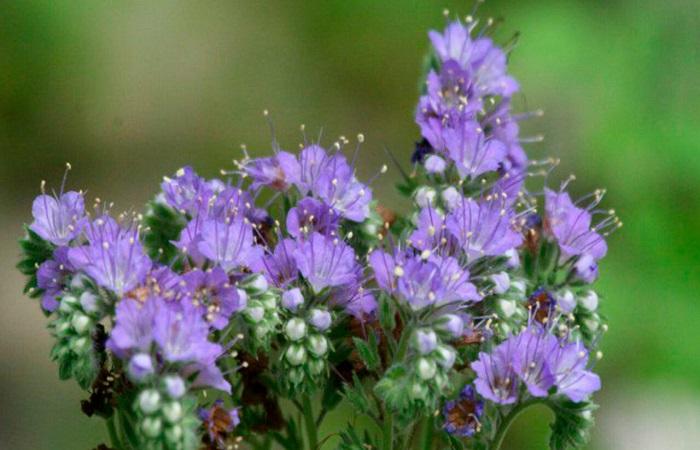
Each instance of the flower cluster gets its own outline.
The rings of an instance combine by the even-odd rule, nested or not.
[[[598,263],[607,253],[606,235],[622,225],[612,210],[602,210],[603,190],[573,201],[567,190],[572,177],[553,190],[545,185],[555,161],[528,161],[517,122],[538,113],[514,114],[512,108],[519,85],[507,70],[507,53],[489,37],[490,27],[470,18],[449,22],[443,32],[431,32],[430,65],[415,114],[421,136],[399,190],[412,200],[412,208],[403,215],[376,202],[370,182],[360,181],[354,163],[365,137],[358,134],[355,154],[347,156],[345,136],[328,147],[305,139],[298,152],[284,151],[274,140],[272,157],[252,157],[247,153],[219,178],[206,179],[187,166],[164,178],[159,191],[142,214],[115,214],[97,198],[92,211],[87,211],[83,192],[69,191],[47,194],[44,187],[32,206],[33,221],[26,229],[19,269],[29,277],[25,292],[40,299],[56,344],[51,353],[62,379],[72,378],[91,395],[82,405],[87,414],[107,418],[114,450],[161,450],[230,449],[245,441],[256,448],[275,442],[286,449],[322,447],[317,431],[327,412],[343,403],[378,425],[358,434],[353,423],[337,433],[340,448],[401,448],[417,432],[450,448],[497,448],[512,418],[530,404],[543,403],[554,409],[553,448],[582,444],[590,422],[591,396],[601,385],[591,365],[602,356],[597,344],[608,327],[598,311],[599,297],[592,285],[599,275]]]

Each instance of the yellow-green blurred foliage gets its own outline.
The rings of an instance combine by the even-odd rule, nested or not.
[[[407,159],[418,132],[412,120],[422,56],[427,47],[427,29],[443,26],[442,7],[466,14],[471,2],[452,1],[344,0],[294,1],[5,1],[0,8],[0,449],[86,450],[103,440],[103,423],[80,416],[78,389],[71,383],[58,381],[56,368],[48,360],[50,340],[37,304],[21,296],[22,278],[14,271],[22,222],[30,219],[30,204],[42,178],[58,185],[66,160],[73,163],[69,186],[115,202],[119,210],[137,207],[153,195],[162,176],[187,163],[210,177],[239,154],[239,143],[246,143],[254,155],[269,151],[270,133],[260,112],[269,108],[279,141],[289,149],[298,145],[300,123],[315,131],[323,128],[326,142],[363,131],[367,139],[360,161],[362,176],[373,174],[386,159],[381,147],[386,144],[400,158]],[[528,149],[534,157],[552,155],[563,159],[557,176],[579,175],[573,189],[579,194],[600,186],[608,187],[607,207],[615,207],[626,226],[612,238],[599,285],[611,329],[603,346],[606,356],[598,365],[605,387],[597,398],[602,406],[591,449],[697,448],[700,416],[700,124],[700,10],[697,0],[604,0],[492,1],[480,11],[507,19],[497,34],[505,40],[518,30],[522,34],[510,64],[523,89],[515,104],[522,110],[543,108],[546,116],[525,125],[524,135],[544,134],[547,140]],[[548,412],[536,411],[517,422],[507,448],[544,449]],[[385,201],[395,202],[391,172],[374,186]]]

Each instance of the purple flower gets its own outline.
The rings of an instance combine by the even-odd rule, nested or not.
[[[208,219],[202,224],[201,241],[198,245],[199,251],[207,258],[217,263],[227,272],[242,266],[249,266],[250,262],[259,258],[260,248],[254,245],[253,236],[253,229],[249,222],[239,215],[224,220]]]
[[[294,155],[284,151],[280,151],[274,157],[258,158],[247,161],[243,168],[245,172],[254,181],[251,185],[251,189],[257,189],[262,186],[268,186],[276,190],[282,191],[287,190],[292,183],[298,182],[300,175],[300,167],[299,163]]]
[[[188,299],[200,312],[213,327],[220,330],[226,327],[232,314],[245,307],[245,300],[239,296],[237,288],[231,285],[227,274],[219,266],[205,272],[198,269],[185,273],[182,277],[185,283],[188,294]]]
[[[427,329],[421,329],[416,331],[415,336],[416,347],[421,355],[425,355],[434,351],[437,347],[438,343],[437,336],[433,330]]]
[[[369,208],[372,198],[372,190],[354,177],[353,168],[349,166],[344,156],[337,154],[327,160],[323,170],[317,177],[313,187],[314,193],[327,204],[341,215],[351,221],[360,222],[366,219],[369,215]]]
[[[154,373],[153,361],[150,354],[142,353],[138,353],[131,357],[129,361],[128,368],[129,377],[134,381],[139,382],[144,380]]]
[[[463,437],[473,436],[480,428],[480,418],[483,413],[484,405],[483,401],[479,400],[474,389],[471,385],[467,385],[463,389],[457,399],[447,401],[443,409],[443,414],[445,418],[444,428],[450,434]]]
[[[598,264],[593,256],[587,253],[580,256],[576,262],[574,266],[574,270],[577,278],[586,283],[593,283],[598,277]]]
[[[276,246],[274,250],[271,254],[267,254],[258,258],[250,268],[255,272],[259,272],[263,273],[267,280],[276,287],[282,288],[297,278],[298,274],[298,268],[294,256],[297,249],[297,242],[291,239],[282,239]]]
[[[470,276],[469,271],[465,268],[460,266],[459,262],[453,257],[447,257],[431,256],[430,260],[439,267],[442,280],[442,296],[436,304],[441,305],[458,302],[463,303],[480,301],[482,297],[478,293],[476,288],[470,281]]]
[[[153,342],[153,321],[158,312],[158,303],[154,300],[148,300],[143,303],[129,298],[126,298],[117,303],[115,318],[116,324],[110,334],[107,344],[107,348],[120,358],[125,359],[137,352],[150,352],[151,346]]]
[[[523,239],[521,234],[515,231],[511,225],[515,215],[512,210],[498,200],[487,200],[479,202],[469,199],[462,199],[461,205],[449,213],[446,221],[448,229],[458,241],[470,261],[481,256],[502,256],[509,250],[520,245]]]
[[[403,275],[404,271],[402,266],[404,262],[403,258],[399,261],[396,260],[397,254],[393,256],[380,249],[376,249],[369,254],[368,261],[373,271],[374,277],[379,287],[383,290],[390,293],[396,289],[396,279],[397,275]]]
[[[294,258],[300,271],[304,277],[311,285],[315,293],[320,293],[325,287],[341,286],[353,282],[356,278],[356,267],[355,254],[352,248],[343,242],[314,232],[307,241],[300,243],[294,254]]]
[[[54,251],[52,260],[51,258],[42,263],[37,270],[37,287],[43,291],[41,303],[44,310],[48,312],[54,312],[59,305],[58,297],[62,292],[65,287],[68,278],[73,274],[74,270],[68,259],[68,247],[57,247]]]
[[[448,236],[445,230],[444,221],[445,215],[430,207],[426,207],[421,210],[418,216],[417,223],[417,227],[410,236],[410,245],[419,250],[434,250],[443,243],[442,239]]]
[[[586,209],[577,207],[572,201],[568,193],[564,192],[555,192],[545,188],[545,227],[556,239],[565,257],[584,255],[588,255],[595,261],[604,257],[607,251],[607,246],[603,237],[597,232],[597,228],[591,228],[592,214]]]
[[[554,383],[555,379],[547,360],[550,355],[557,350],[559,345],[556,338],[540,327],[535,325],[527,328],[516,337],[508,338],[513,341],[516,348],[513,360],[513,366],[515,371],[527,387],[530,394],[536,397],[544,397],[548,395],[548,391]]]
[[[482,37],[472,40],[470,35],[475,23],[466,26],[457,21],[449,24],[442,34],[433,31],[428,33],[437,54],[443,62],[454,60],[464,69],[470,72],[472,81],[479,95],[497,95],[509,97],[519,89],[517,82],[511,77],[507,75],[506,55],[501,49],[495,46],[490,38]]]
[[[358,277],[350,284],[334,288],[331,292],[331,304],[343,307],[346,312],[361,321],[365,321],[372,317],[377,307],[377,302],[374,296],[362,286],[359,280],[359,275],[355,275]]]
[[[159,351],[165,361],[173,363],[208,362],[216,359],[223,351],[221,347],[208,341],[209,327],[203,319],[196,308],[171,308],[161,306],[153,320],[153,338],[159,347]]]
[[[557,392],[566,396],[574,402],[579,402],[585,399],[592,393],[600,389],[601,385],[600,379],[598,375],[586,369],[588,362],[588,350],[579,342],[574,342],[559,346],[555,351],[550,354],[548,363],[550,367],[551,372],[555,378],[555,383],[557,387]]]
[[[477,376],[474,382],[476,389],[481,396],[499,404],[512,404],[516,402],[518,391],[518,378],[513,366],[513,355],[517,351],[517,347],[515,340],[509,339],[499,345],[490,353],[480,352],[478,359],[471,364],[471,368],[473,369]]]
[[[440,268],[435,263],[428,261],[423,261],[418,258],[413,258],[408,260],[402,270],[403,273],[398,277],[397,288],[397,292],[400,298],[407,302],[413,310],[418,310],[430,305],[434,305],[438,301],[443,298],[444,291],[444,287],[442,282]]]
[[[195,215],[208,201],[214,192],[211,186],[203,179],[197,175],[191,167],[187,166],[182,168],[177,171],[174,178],[165,177],[161,185],[165,200],[168,205],[180,212]]]
[[[289,210],[286,221],[287,230],[290,235],[298,239],[303,237],[315,231],[327,236],[337,231],[340,221],[340,217],[335,210],[321,201],[308,197],[299,201],[297,205]]]
[[[487,137],[478,123],[474,121],[464,121],[454,128],[447,129],[444,133],[445,144],[450,158],[454,161],[460,176],[474,178],[484,173],[497,170],[507,156],[507,149],[504,144],[497,140]]]
[[[143,282],[152,265],[151,261],[145,253],[139,239],[137,227],[121,228],[111,217],[105,216],[93,222],[86,231],[89,241],[88,245],[69,249],[68,258],[70,262],[76,269],[84,272],[98,284],[120,296],[133,289]]]
[[[36,197],[33,203],[32,212],[34,220],[30,226],[30,229],[44,239],[58,246],[65,246],[79,235],[87,220],[85,216],[83,194],[78,192],[70,191],[56,197],[43,194]]]

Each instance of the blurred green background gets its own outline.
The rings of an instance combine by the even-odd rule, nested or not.
[[[153,195],[162,176],[188,163],[209,177],[230,163],[244,141],[255,155],[270,150],[270,134],[261,112],[269,108],[282,146],[293,149],[300,140],[299,125],[304,122],[309,130],[324,129],[326,141],[363,132],[367,139],[360,161],[362,176],[373,174],[384,160],[383,143],[405,161],[419,132],[413,122],[417,83],[429,28],[443,27],[442,8],[466,15],[472,2],[452,1],[158,1],[3,1],[0,16],[0,421],[0,449],[86,450],[103,440],[103,423],[80,415],[80,393],[73,383],[58,381],[56,367],[47,359],[51,343],[38,305],[21,296],[22,279],[15,270],[22,222],[30,220],[30,205],[42,178],[59,185],[66,160],[74,164],[68,186],[116,202],[117,209],[137,208]],[[543,132],[547,140],[528,149],[533,156],[553,155],[563,159],[559,177],[577,173],[573,189],[580,194],[603,185],[610,190],[606,206],[615,207],[626,226],[611,238],[610,255],[604,262],[599,287],[610,326],[599,366],[605,387],[597,398],[602,406],[590,449],[691,449],[700,441],[700,112],[700,14],[697,0],[537,1],[489,0],[480,13],[507,19],[497,34],[505,40],[517,30],[522,36],[511,60],[511,70],[524,87],[515,104],[521,110],[543,108],[546,115],[525,125],[524,135]],[[517,422],[506,448],[544,449],[549,414],[537,410]],[[385,202],[396,202],[391,176],[384,176],[375,186]]]

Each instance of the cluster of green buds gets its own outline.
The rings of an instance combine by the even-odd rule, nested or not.
[[[59,364],[59,375],[61,379],[75,378],[79,385],[84,389],[89,389],[98,374],[101,363],[99,347],[104,345],[106,337],[104,330],[98,322],[104,317],[104,309],[102,300],[96,290],[86,278],[77,275],[71,282],[69,287],[60,299],[55,318],[49,325],[56,342],[51,352],[51,358]]]
[[[581,338],[586,345],[591,345],[597,341],[603,333],[607,331],[608,326],[604,318],[597,312],[599,301],[598,295],[595,291],[588,289],[574,290],[566,289],[554,294],[557,301],[557,306],[563,310],[563,316],[559,322],[559,330],[560,334],[574,333]]]
[[[521,327],[527,323],[528,314],[526,298],[526,284],[525,280],[514,278],[506,272],[500,272],[490,276],[490,280],[492,284],[490,299],[493,303],[493,310],[495,315],[493,328],[498,335],[505,337],[514,332],[517,333]]]
[[[410,382],[409,398],[417,404],[431,410],[435,408],[438,400],[449,386],[448,373],[456,361],[457,353],[453,347],[444,343],[435,331],[431,328],[419,328],[413,334],[410,344],[409,358],[408,362]]]
[[[308,309],[303,307],[304,300],[301,291],[297,288],[284,292],[282,300],[282,304],[289,313],[288,319],[283,326],[283,336],[284,344],[280,360],[287,385],[290,391],[298,391],[309,392],[321,385],[328,368],[328,355],[331,349],[331,345],[327,335],[332,322],[332,315],[328,310],[317,307]]]
[[[133,406],[136,418],[137,428],[136,432],[138,449],[188,450],[196,448],[199,441],[197,433],[200,422],[196,413],[196,399],[186,394],[187,390],[184,380],[177,375],[165,376],[155,385],[143,387],[136,395]]]
[[[243,280],[239,285],[239,294],[243,295],[247,298],[246,307],[242,312],[242,316],[249,327],[250,334],[254,339],[247,340],[258,347],[268,349],[273,335],[278,331],[281,320],[279,314],[279,295],[276,290],[270,288],[264,276],[260,274],[254,274]]]

